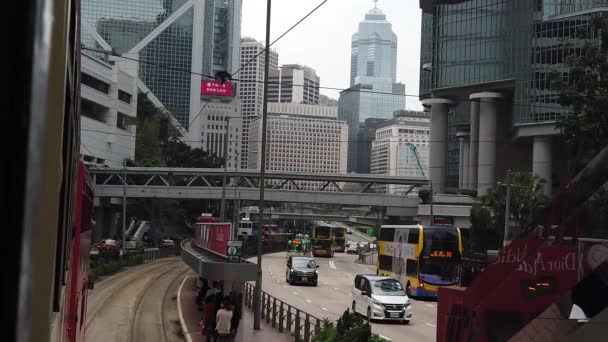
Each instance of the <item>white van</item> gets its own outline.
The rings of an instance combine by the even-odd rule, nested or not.
[[[352,305],[352,311],[364,315],[369,320],[396,320],[408,324],[412,317],[411,303],[402,285],[399,281],[392,278],[373,274],[366,275],[362,274],[355,277],[352,289],[353,300]]]

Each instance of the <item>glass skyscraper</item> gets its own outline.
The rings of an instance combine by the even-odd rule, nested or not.
[[[351,57],[351,87],[341,92],[339,102],[339,118],[348,122],[349,128],[348,155],[348,172],[361,173],[370,173],[370,160],[371,146],[374,134],[367,134],[373,122],[391,119],[395,111],[405,109],[405,85],[401,83],[395,83],[396,75],[397,38],[392,30],[392,26],[386,19],[386,15],[375,7],[365,15],[365,19],[360,23],[358,32],[353,35]]]
[[[531,162],[533,171],[547,180],[546,192],[550,194],[551,186],[559,176],[558,160],[553,160],[561,143],[551,137],[557,133],[555,120],[568,112],[557,103],[557,95],[547,78],[548,73],[553,71],[567,75],[566,56],[580,54],[582,43],[576,36],[576,31],[589,27],[592,16],[601,14],[608,1],[582,0],[477,0],[450,2],[451,3],[424,0],[419,3],[422,9],[420,97],[428,108],[437,108],[436,118],[441,118],[445,109],[447,117],[447,136],[434,139],[438,143],[446,142],[447,156],[431,162],[430,169],[445,169],[446,173],[436,177],[442,188],[464,188],[483,191],[505,175],[506,167],[500,159],[485,154],[484,126],[490,116],[489,124],[498,125],[498,129],[485,133],[493,139],[492,153],[514,153],[526,162],[516,167],[524,171]],[[481,149],[463,153],[477,159],[462,165],[461,145],[458,132],[470,132],[471,148]],[[459,185],[459,174],[468,170],[476,169],[468,174]],[[493,170],[483,170],[482,157]],[[478,177],[486,177],[486,171],[491,173],[478,187]],[[482,136],[473,136],[480,128]],[[516,152],[514,142],[521,144]],[[499,104],[490,106],[490,101]],[[436,147],[437,152],[444,147]]]
[[[174,125],[183,135],[191,128],[190,124],[201,108],[200,97],[201,74],[212,76],[215,71],[224,70],[231,72],[239,66],[240,23],[242,0],[189,1],[185,0],[82,0],[82,44],[87,48],[118,51],[125,59],[116,59],[125,69],[137,78],[139,88],[157,105],[171,114]]]
[[[392,25],[386,19],[386,15],[375,7],[365,15],[365,19],[359,24],[358,32],[353,34],[352,38],[351,53],[351,65],[350,86],[354,85],[357,77],[363,76],[389,78],[394,83],[396,78],[397,44],[397,37],[392,30]]]

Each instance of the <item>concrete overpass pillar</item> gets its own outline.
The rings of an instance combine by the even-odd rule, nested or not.
[[[545,180],[543,188],[545,195],[551,197],[552,187],[552,164],[551,141],[551,137],[547,136],[536,136],[533,140],[533,152],[532,173]]]
[[[447,172],[447,146],[448,134],[447,132],[449,107],[455,103],[451,100],[440,98],[431,98],[423,101],[423,105],[431,107],[430,144],[429,172],[433,187],[434,193],[445,193],[445,187]]]
[[[470,145],[469,138],[471,133],[464,131],[462,132],[458,132],[457,136],[459,139],[459,189],[469,189],[469,183],[470,161]]]
[[[479,102],[474,101],[470,103],[471,107],[470,116],[470,134],[469,139],[470,143],[469,166],[468,190],[477,190],[478,159],[479,133]]]
[[[498,99],[503,98],[502,94],[494,92],[483,92],[470,95],[470,98],[479,102],[480,113],[479,120],[478,168],[477,191],[480,196],[486,194],[488,190],[492,188],[496,182],[496,133],[498,109]]]

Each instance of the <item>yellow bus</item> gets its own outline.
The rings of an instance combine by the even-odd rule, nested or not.
[[[333,243],[332,225],[326,222],[322,221],[315,221],[312,230],[312,257],[321,256],[333,257],[334,254]]]
[[[400,281],[405,285],[407,296],[424,297],[436,297],[439,287],[460,287],[460,277],[459,270],[463,252],[463,245],[462,236],[459,228],[444,226],[430,227],[426,228],[420,225],[382,225],[378,235],[379,250],[378,255],[377,274],[392,277]]]

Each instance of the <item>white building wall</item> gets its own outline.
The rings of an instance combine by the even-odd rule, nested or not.
[[[403,117],[392,119],[386,126],[381,127],[376,130],[375,140],[372,144],[371,161],[371,173],[395,176],[409,176],[428,177],[429,159],[430,146],[429,141],[430,132],[429,123],[429,118]],[[389,193],[402,193],[407,190],[410,186],[396,185],[389,185],[388,188],[381,186],[375,187],[379,190],[385,190]],[[422,169],[418,165],[416,154],[412,150],[410,145],[415,146]]]
[[[124,71],[117,65],[113,65],[92,57],[84,52],[81,59],[81,72],[109,85],[109,90],[108,94],[84,84],[81,85],[81,100],[92,102],[101,114],[93,118],[83,115],[81,117],[81,143],[80,152],[86,162],[110,166],[122,166],[125,158],[134,159],[135,155],[135,143],[136,129],[134,125],[119,126],[117,121],[119,113],[126,115],[129,121],[135,120],[137,113],[137,86],[136,79]],[[129,103],[119,99],[119,89],[131,96]]]
[[[240,158],[241,148],[243,119],[240,114],[241,108],[239,99],[233,99],[229,101],[223,101],[207,98],[202,101],[201,106],[204,110],[202,125],[202,131],[200,139],[202,149],[218,156],[224,158],[224,147],[223,143],[226,133],[226,117],[230,117],[229,121],[228,142],[228,169],[240,168]]]
[[[270,171],[279,171],[309,173],[346,173],[348,128],[346,122],[336,119],[337,113],[335,107],[326,107],[288,103],[269,103],[269,109],[267,139],[267,153],[266,168]],[[261,156],[261,119],[255,119],[250,126],[250,143],[249,164],[250,168],[259,168]],[[315,191],[320,189],[325,184],[322,182],[298,181],[296,187],[291,184],[286,185],[285,188]],[[325,188],[326,191],[338,191],[331,185]],[[293,114],[298,107],[306,114]],[[285,108],[285,113],[279,110]],[[316,107],[317,112],[313,112]]]
[[[254,119],[262,114],[263,95],[264,87],[264,72],[265,58],[264,53],[260,54],[256,59],[251,60],[265,48],[262,43],[251,38],[241,38],[240,55],[242,69],[234,76],[240,80],[237,85],[238,97],[241,102],[241,115],[244,116],[241,152],[241,168],[245,169],[249,168],[248,164],[249,156],[249,125]],[[270,50],[270,69],[278,69],[278,53],[274,50]]]

